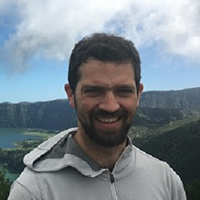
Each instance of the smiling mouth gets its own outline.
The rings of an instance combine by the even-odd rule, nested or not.
[[[113,123],[117,122],[120,118],[121,117],[109,118],[105,118],[97,117],[99,118],[96,117],[95,119],[100,122],[103,123]]]

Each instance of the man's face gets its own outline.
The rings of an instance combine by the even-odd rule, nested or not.
[[[77,85],[75,93],[73,96],[73,102],[70,104],[77,108],[76,109],[78,117],[78,128],[81,133],[85,134],[97,144],[106,147],[113,147],[121,144],[126,141],[127,134],[131,124],[143,88],[141,84],[139,93],[137,94],[133,68],[130,63],[125,63],[119,64],[111,62],[103,62],[91,59],[80,67],[80,79]]]

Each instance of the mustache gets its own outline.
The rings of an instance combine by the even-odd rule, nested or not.
[[[108,112],[104,110],[95,110],[91,111],[90,116],[91,116],[95,117],[94,116],[109,117],[126,117],[128,116],[128,112],[127,111],[123,109],[118,109],[120,110],[116,110],[115,112]]]

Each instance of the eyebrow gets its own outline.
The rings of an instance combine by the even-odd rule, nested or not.
[[[135,89],[135,86],[133,85],[120,85],[115,88],[119,89]]]
[[[109,88],[110,90],[110,87],[104,86],[95,85],[91,84],[85,84],[87,85],[83,85],[82,90],[88,89],[92,89],[101,90],[108,89]],[[136,89],[135,85],[127,84],[120,85],[122,84],[116,86],[115,85],[114,90],[117,89],[128,89],[135,90]]]
[[[97,85],[96,85],[83,85],[82,89],[98,89],[105,88]]]

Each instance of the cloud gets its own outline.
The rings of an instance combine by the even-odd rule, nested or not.
[[[8,0],[2,0],[0,3],[0,11],[3,11],[4,19],[11,15],[11,8],[15,10],[15,15],[19,19],[15,24],[15,29],[7,36],[0,48],[0,60],[6,62],[5,66],[12,70],[19,72],[24,70],[27,66],[31,58],[36,57],[45,57],[49,59],[67,60],[70,52],[73,47],[75,42],[82,37],[96,31],[103,31],[111,33],[118,33],[134,41],[137,47],[142,48],[149,46],[159,45],[163,52],[184,57],[188,59],[199,60],[200,50],[200,28],[199,24],[200,18],[200,1],[196,0],[169,0],[164,2],[161,0],[124,0],[123,2],[120,0],[96,0],[98,1],[88,0],[83,1],[81,0],[70,1],[58,0],[42,0],[38,1],[32,0],[20,0],[16,1]],[[4,25],[1,22],[1,27]]]

